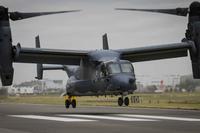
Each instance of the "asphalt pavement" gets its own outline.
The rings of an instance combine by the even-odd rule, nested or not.
[[[200,111],[196,110],[186,110],[164,109],[143,109],[139,108],[119,107],[78,107],[75,109],[67,109],[63,106],[57,105],[46,105],[24,104],[10,104],[0,103],[0,133],[68,133],[66,132],[75,133],[127,133],[129,132],[134,133],[157,133],[155,132],[164,133],[200,133]]]

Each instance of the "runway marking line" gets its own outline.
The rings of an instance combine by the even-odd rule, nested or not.
[[[177,117],[164,116],[160,116],[148,115],[141,115],[127,114],[117,114],[117,116],[127,117],[130,118],[130,117],[133,118],[143,118],[154,119],[169,120],[184,121],[196,122],[200,122],[200,119],[195,118],[191,118]]]
[[[61,114],[59,115],[58,113],[58,116],[71,117],[85,118],[98,119],[114,120],[123,121],[158,121],[160,120],[148,119],[132,118],[120,117],[113,116],[107,116],[93,115],[84,115],[76,114],[78,115],[74,114],[71,114],[67,115]]]
[[[161,116],[147,115],[143,115],[125,114],[116,114],[112,116],[93,115],[92,115],[76,114],[58,114],[57,117],[53,116],[49,116],[31,115],[8,115],[12,117],[24,118],[31,119],[48,120],[54,121],[67,122],[84,122],[99,121],[94,119],[98,119],[113,120],[122,121],[151,121],[168,120],[184,121],[195,122],[200,122],[200,119],[194,118],[175,117],[167,116]],[[76,118],[71,118],[74,117]]]
[[[56,117],[45,116],[35,115],[8,115],[12,117],[25,118],[32,119],[47,120],[53,121],[68,122],[86,122],[97,121],[95,120],[84,119],[70,118]]]

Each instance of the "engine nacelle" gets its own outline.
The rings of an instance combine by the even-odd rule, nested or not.
[[[2,83],[3,86],[7,86],[12,84],[13,80],[13,74],[14,72],[12,64],[13,60],[12,53],[12,42],[10,26],[9,22],[8,9],[4,7],[0,6],[0,75]]]
[[[195,22],[193,25],[194,30],[193,33],[193,37],[194,41],[193,39],[196,49],[196,53],[190,53],[191,57],[192,63],[193,77],[196,78],[200,78],[200,20],[199,22]]]
[[[186,32],[186,36],[187,40],[189,40],[193,41],[195,45],[195,49],[196,49],[194,53],[194,51],[190,51],[190,54],[192,62],[193,77],[196,78],[200,78],[200,3],[198,2],[193,2],[190,6],[189,19],[188,28]]]

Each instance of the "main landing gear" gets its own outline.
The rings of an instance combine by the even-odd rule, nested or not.
[[[65,107],[67,108],[71,107],[69,106],[72,105],[72,108],[76,108],[76,103],[77,105],[76,100],[74,96],[66,96],[65,99]]]
[[[121,106],[123,105],[124,102],[124,105],[128,106],[129,104],[129,98],[127,97],[126,96],[123,100],[123,96],[121,97],[119,97],[118,100],[118,105]]]

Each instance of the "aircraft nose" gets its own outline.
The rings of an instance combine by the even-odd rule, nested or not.
[[[133,84],[135,80],[133,78],[129,78],[129,84],[132,85]]]
[[[113,85],[117,87],[118,88],[125,90],[128,90],[133,88],[135,83],[135,78],[133,76],[127,75],[120,75],[113,77]]]

